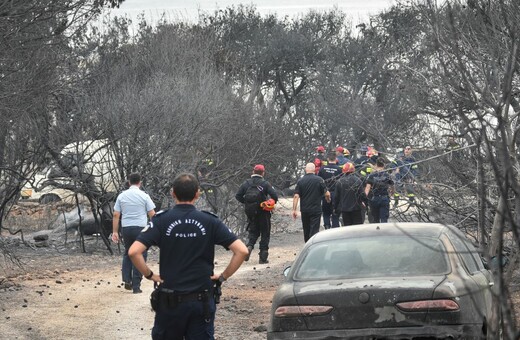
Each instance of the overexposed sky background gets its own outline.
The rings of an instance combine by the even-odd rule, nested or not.
[[[190,22],[196,22],[200,12],[212,14],[216,9],[223,9],[232,5],[237,5],[241,3],[247,5],[252,4],[256,5],[258,11],[262,14],[268,14],[275,13],[280,17],[288,16],[291,17],[306,13],[311,9],[321,11],[325,11],[337,7],[346,13],[351,17],[354,24],[367,20],[370,14],[376,14],[381,11],[389,8],[394,2],[394,0],[262,0],[248,1],[226,0],[214,1],[216,0],[197,0],[193,1],[185,0],[125,0],[122,4],[119,9],[112,10],[112,15],[126,15],[135,20],[139,14],[144,14],[147,20],[156,21],[161,17],[162,13],[166,13],[166,16],[171,19]]]

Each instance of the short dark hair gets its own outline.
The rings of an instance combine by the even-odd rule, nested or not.
[[[187,173],[181,173],[174,178],[173,185],[173,192],[178,201],[185,202],[192,201],[195,197],[199,189],[199,182],[193,174]]]
[[[262,175],[263,177],[264,172],[263,170],[255,169],[253,170],[253,174]]]
[[[334,151],[330,151],[332,152],[329,152],[327,158],[329,159],[327,160],[334,161],[336,160],[336,152]]]
[[[130,184],[131,185],[135,185],[141,182],[141,175],[138,173],[132,173],[128,176],[128,180]]]

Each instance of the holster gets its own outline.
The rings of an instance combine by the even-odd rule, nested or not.
[[[222,294],[222,289],[221,287],[222,285],[220,281],[216,280],[215,282],[214,280],[213,293],[214,299],[216,304],[219,304],[220,302],[220,298]]]
[[[157,311],[159,306],[159,303],[160,289],[157,284],[158,283],[154,283],[154,289],[151,294],[150,296],[150,300],[151,308],[153,311]]]
[[[165,308],[172,309],[177,307],[181,303],[186,302],[199,301],[203,303],[203,308],[204,318],[208,323],[211,318],[209,299],[210,297],[210,292],[207,290],[200,292],[184,294],[178,294],[170,290],[158,287],[151,293],[150,300],[153,310],[156,311],[161,308]]]

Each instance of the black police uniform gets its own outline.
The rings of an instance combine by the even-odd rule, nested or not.
[[[156,214],[147,228],[136,239],[147,247],[154,245],[160,247],[160,276],[164,281],[160,287],[161,291],[152,334],[152,339],[181,339],[185,337],[191,339],[212,339],[214,332],[215,303],[212,292],[212,282],[210,277],[213,273],[215,244],[228,248],[238,238],[214,214],[198,211],[192,204],[179,204],[168,211]]]
[[[371,185],[371,195],[369,200],[370,208],[370,212],[373,218],[373,223],[384,223],[388,222],[389,214],[389,205],[390,201],[389,194],[389,188],[395,184],[387,171],[378,171],[369,175],[367,179],[367,183]]]
[[[324,196],[322,199],[322,212],[324,224],[325,229],[340,227],[339,216],[340,215],[334,214],[332,201],[333,202],[335,198],[335,186],[337,181],[342,174],[342,169],[338,165],[334,164],[328,164],[320,168],[318,175],[319,176],[324,179],[327,189],[330,193],[331,197],[331,201],[328,203]]]

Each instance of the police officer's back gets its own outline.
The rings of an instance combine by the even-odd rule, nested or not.
[[[159,302],[152,334],[153,339],[209,339],[213,338],[214,329],[213,325],[216,307],[212,287],[215,280],[223,281],[230,277],[241,265],[247,254],[247,248],[215,215],[197,210],[194,205],[199,196],[199,184],[192,174],[180,174],[174,181],[172,194],[177,204],[171,210],[157,214],[147,229],[142,232],[129,250],[129,254],[136,268],[148,279],[160,284]],[[214,275],[214,247],[218,244],[230,249],[233,254],[229,264],[220,275]],[[142,255],[145,250],[152,245],[160,247],[160,274],[153,273],[147,266]]]

